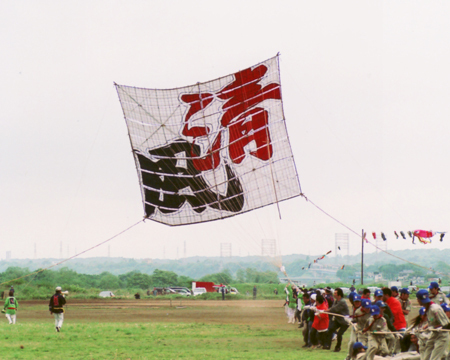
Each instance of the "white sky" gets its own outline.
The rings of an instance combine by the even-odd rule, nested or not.
[[[109,238],[142,219],[143,211],[137,175],[121,107],[113,83],[150,88],[172,88],[210,80],[248,67],[280,53],[281,80],[286,121],[303,192],[315,203],[357,232],[363,230],[387,233],[389,249],[419,248],[408,241],[396,240],[392,231],[423,229],[441,231],[449,230],[450,209],[449,171],[450,97],[450,3],[446,1],[421,2],[401,1],[171,1],[78,1],[3,1],[0,5],[0,108],[0,259],[10,250],[13,258],[33,258],[35,243],[38,257],[59,257],[61,241],[65,256],[79,252]],[[261,238],[276,238],[283,254],[302,253],[321,254],[334,249],[334,234],[349,232],[299,197],[280,204],[281,222],[275,206],[223,221],[174,228],[148,221],[139,225],[109,243],[111,256],[148,258],[181,258],[186,240],[187,256],[220,256],[220,243],[232,242],[233,255],[259,254]],[[104,245],[82,256],[107,256],[109,245]],[[360,239],[351,234],[351,254],[360,252]],[[429,247],[449,247],[450,235],[442,244],[436,239]]]

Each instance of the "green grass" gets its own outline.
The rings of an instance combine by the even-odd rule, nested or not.
[[[54,323],[50,317],[47,322],[25,322],[11,326],[3,321],[0,324],[0,337],[1,341],[0,358],[5,359],[151,359],[284,359],[302,358],[302,360],[341,359],[345,357],[344,351],[340,353],[322,350],[308,350],[302,349],[301,331],[297,329],[280,329],[263,325],[265,320],[261,318],[261,325],[255,326],[193,323],[79,323],[65,322],[61,333],[55,332]]]

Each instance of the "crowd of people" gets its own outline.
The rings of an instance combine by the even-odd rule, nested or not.
[[[373,293],[367,288],[359,292],[353,291],[346,298],[341,288],[331,289],[330,287],[318,289],[309,289],[292,286],[292,296],[296,304],[295,317],[303,334],[303,348],[331,350],[335,352],[347,351],[347,360],[354,359],[364,360],[383,359],[391,359],[450,360],[448,349],[450,341],[450,312],[449,299],[450,295],[446,295],[441,291],[437,282],[431,282],[427,289],[418,290],[416,294],[419,310],[419,315],[411,320],[408,327],[407,319],[411,313],[413,306],[409,298],[410,293],[407,288],[399,289],[395,286],[378,290]],[[350,328],[350,337],[346,349],[342,348],[343,334]],[[336,345],[332,350],[332,342],[336,340]],[[290,305],[288,298],[285,305]]]

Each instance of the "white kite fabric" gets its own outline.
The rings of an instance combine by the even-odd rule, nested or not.
[[[174,89],[145,89],[115,84],[124,114],[140,180],[145,216],[155,221],[170,225],[182,225],[222,219],[278,202],[300,195],[300,186],[286,129],[282,105],[278,60],[277,56],[252,67],[212,81]]]

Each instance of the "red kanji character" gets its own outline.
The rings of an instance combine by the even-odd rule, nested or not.
[[[235,74],[235,80],[230,84],[220,91],[217,95],[221,100],[227,100],[222,108],[225,112],[222,118],[221,122],[224,127],[228,126],[231,120],[243,113],[253,106],[267,99],[281,99],[280,84],[273,83],[263,87],[258,83],[266,73],[268,69],[265,65],[260,65],[254,69],[249,68],[241,71]]]
[[[259,83],[268,70],[267,66],[260,65],[253,69],[249,68],[234,74],[235,80],[215,95],[220,99],[226,101],[222,107],[224,113],[220,121],[221,125],[229,128],[230,136],[230,157],[234,163],[241,163],[245,156],[244,147],[254,140],[258,149],[249,153],[262,160],[267,160],[272,156],[273,150],[271,144],[268,126],[268,112],[262,108],[253,107],[267,99],[281,99],[280,84],[273,83],[263,87]],[[214,100],[214,94],[209,93],[197,94],[186,94],[181,96],[181,100],[191,105],[185,117],[185,124],[182,132],[183,136],[194,136],[194,144],[196,138],[206,136],[211,132],[210,128],[206,126],[197,126],[189,127],[189,120],[193,115],[207,107]],[[203,157],[191,151],[194,166],[198,171],[211,170],[220,165],[220,159],[221,133],[219,132],[207,151],[207,155]]]
[[[262,108],[253,108],[240,116],[236,121],[232,121],[229,125],[229,151],[230,157],[234,163],[241,163],[245,156],[244,147],[254,140],[257,148],[255,151],[251,151],[250,154],[262,160],[268,160],[271,158],[273,151],[270,138],[268,126],[268,112]]]
[[[195,144],[195,138],[206,136],[210,133],[210,128],[206,126],[197,126],[189,127],[189,121],[192,116],[198,112],[204,109],[214,100],[214,96],[209,93],[201,93],[197,94],[186,94],[181,96],[181,100],[191,105],[185,118],[185,125],[182,132],[183,136],[192,136]],[[191,156],[193,160],[193,164],[196,169],[200,171],[215,169],[220,163],[220,156],[219,152],[221,140],[221,135],[220,132],[213,142],[205,157],[200,157],[201,154],[195,154],[192,148],[191,152]]]

